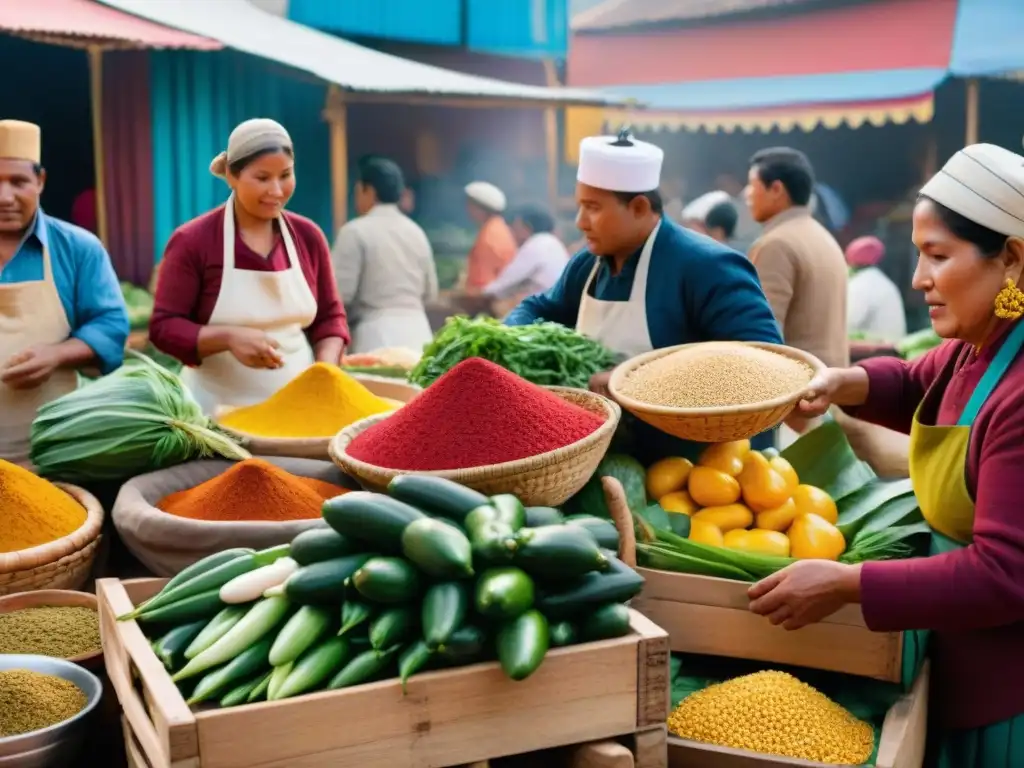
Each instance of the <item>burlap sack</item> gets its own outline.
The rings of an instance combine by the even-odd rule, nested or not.
[[[169,577],[209,554],[232,547],[265,548],[289,542],[301,531],[326,525],[322,519],[287,522],[210,522],[187,519],[164,513],[153,505],[171,493],[193,487],[222,473],[232,466],[232,462],[221,460],[205,460],[193,462],[135,477],[123,485],[113,507],[112,518],[119,536],[131,553],[156,575]],[[296,475],[319,479],[349,488],[358,486],[331,462],[294,458],[260,457]]]

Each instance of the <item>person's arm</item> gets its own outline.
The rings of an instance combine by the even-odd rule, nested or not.
[[[352,226],[346,225],[339,230],[330,256],[336,282],[336,291],[344,304],[352,304],[358,293],[364,261],[364,251],[358,235]]]
[[[157,282],[154,307],[149,326],[149,341],[158,349],[188,366],[198,366],[203,358],[227,350],[229,346],[231,328],[226,326],[203,326],[195,320],[203,285],[203,259],[192,247],[187,234],[179,230],[173,234],[166,245],[160,267],[160,278]]]
[[[99,240],[91,238],[83,247],[75,280],[75,309],[76,327],[72,329],[71,338],[59,346],[60,363],[63,367],[76,368],[96,364],[103,375],[119,368],[123,361],[125,346],[130,329],[127,311],[120,285],[109,256]]]
[[[500,274],[483,289],[482,293],[487,296],[498,298],[506,298],[517,286],[526,281],[536,272],[538,265],[538,259],[543,257],[534,244],[527,242],[521,247],[512,261]]]
[[[868,387],[866,400],[860,406],[846,406],[841,402],[837,402],[849,416],[907,434],[910,430],[913,415],[929,387],[953,355],[959,354],[961,343],[947,342],[911,362],[891,357],[872,358],[859,362],[855,368],[860,368],[867,372]]]
[[[512,326],[527,325],[541,320],[557,322],[568,327],[575,327],[583,292],[594,264],[595,256],[585,251],[578,254],[569,262],[558,281],[547,292],[535,294],[523,300],[504,320],[504,324]]]
[[[318,226],[310,222],[301,222],[298,226],[302,228],[303,240],[311,262],[311,276],[313,280],[310,286],[317,300],[317,312],[312,324],[305,329],[305,334],[314,351],[315,360],[337,365],[350,341],[350,336],[345,308],[339,296],[337,284],[332,267],[331,251],[325,236]]]
[[[788,245],[779,239],[766,242],[758,249],[755,264],[762,288],[780,328],[785,328],[789,307],[792,300],[796,278],[796,259]]]
[[[423,300],[425,305],[432,304],[438,300],[439,292],[439,285],[436,264],[432,247],[424,232],[423,235],[423,266],[426,278],[426,282]]]

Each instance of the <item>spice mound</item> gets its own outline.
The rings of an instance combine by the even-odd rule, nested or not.
[[[756,404],[799,392],[809,383],[813,375],[812,369],[804,363],[771,351],[739,344],[722,344],[708,343],[678,351],[656,359],[633,370],[626,378],[621,389],[622,394],[641,402],[662,406],[685,408],[707,408]]]
[[[323,363],[315,363],[262,403],[233,410],[218,420],[222,426],[252,435],[275,438],[315,438],[332,437],[345,427],[356,421],[369,416],[394,410],[395,404],[376,396],[356,380],[335,366]]]
[[[170,514],[190,519],[220,522],[260,521],[266,522],[311,519],[320,518],[323,501],[344,494],[347,490],[339,486],[313,478],[299,477],[261,459],[249,459],[236,464],[223,473],[194,487],[168,495],[157,503],[157,508]]]
[[[12,552],[45,544],[71,534],[83,525],[87,517],[86,509],[71,496],[48,481],[12,463],[0,459],[0,553]]]
[[[62,658],[69,658],[97,651],[101,648],[99,621],[97,611],[87,607],[52,606],[28,608],[0,614],[0,654],[36,654]]]
[[[384,468],[419,471],[444,470],[476,467],[512,461],[534,456],[570,445],[593,433],[605,422],[603,418],[523,379],[493,363],[477,358],[471,358],[458,364],[396,413],[362,432],[347,448],[347,453],[355,459]]]
[[[87,705],[87,697],[74,683],[59,677],[21,669],[0,671],[0,737],[8,737],[43,729],[69,719],[80,712]]]
[[[863,765],[871,757],[874,745],[874,730],[870,724],[862,721],[815,689],[785,672],[763,671],[710,686],[685,698],[669,717],[668,726],[670,732],[682,738],[723,746],[835,765]]]

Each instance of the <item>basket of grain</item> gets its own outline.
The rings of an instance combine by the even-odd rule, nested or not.
[[[625,409],[641,420],[664,432],[682,439],[707,443],[725,442],[749,438],[779,425],[791,412],[799,400],[807,394],[810,381],[825,365],[811,354],[787,346],[755,342],[707,342],[675,346],[646,353],[624,362],[613,371],[609,384],[610,395]]]

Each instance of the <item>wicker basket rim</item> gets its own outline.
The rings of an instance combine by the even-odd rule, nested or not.
[[[623,362],[613,370],[609,383],[609,392],[614,399],[631,412],[639,411],[662,416],[687,418],[692,417],[725,416],[759,413],[798,402],[810,393],[809,387],[762,402],[732,406],[719,406],[703,408],[664,406],[641,402],[624,394],[619,390],[630,372],[643,365],[678,351],[707,344],[754,347],[777,353],[811,366],[813,376],[826,368],[823,362],[813,355],[802,350],[787,346],[765,342],[714,341],[683,344],[659,349],[639,355]]]
[[[339,460],[339,456],[344,456],[344,461],[352,466],[357,474],[412,474],[443,477],[458,482],[499,474],[518,474],[555,465],[585,450],[616,429],[622,412],[619,405],[606,397],[584,390],[570,387],[542,386],[567,401],[577,398],[601,408],[605,415],[605,422],[591,434],[567,446],[522,459],[470,468],[428,471],[404,470],[377,466],[359,460],[347,454],[346,447],[362,432],[388,416],[390,414],[378,414],[359,421],[342,430],[330,443],[329,454],[336,464],[346,469]]]
[[[66,492],[85,508],[87,513],[86,520],[79,528],[65,536],[38,546],[12,552],[0,554],[0,573],[4,574],[28,571],[57,561],[85,547],[101,533],[104,512],[98,500],[91,494],[78,486],[57,482],[53,484]]]

